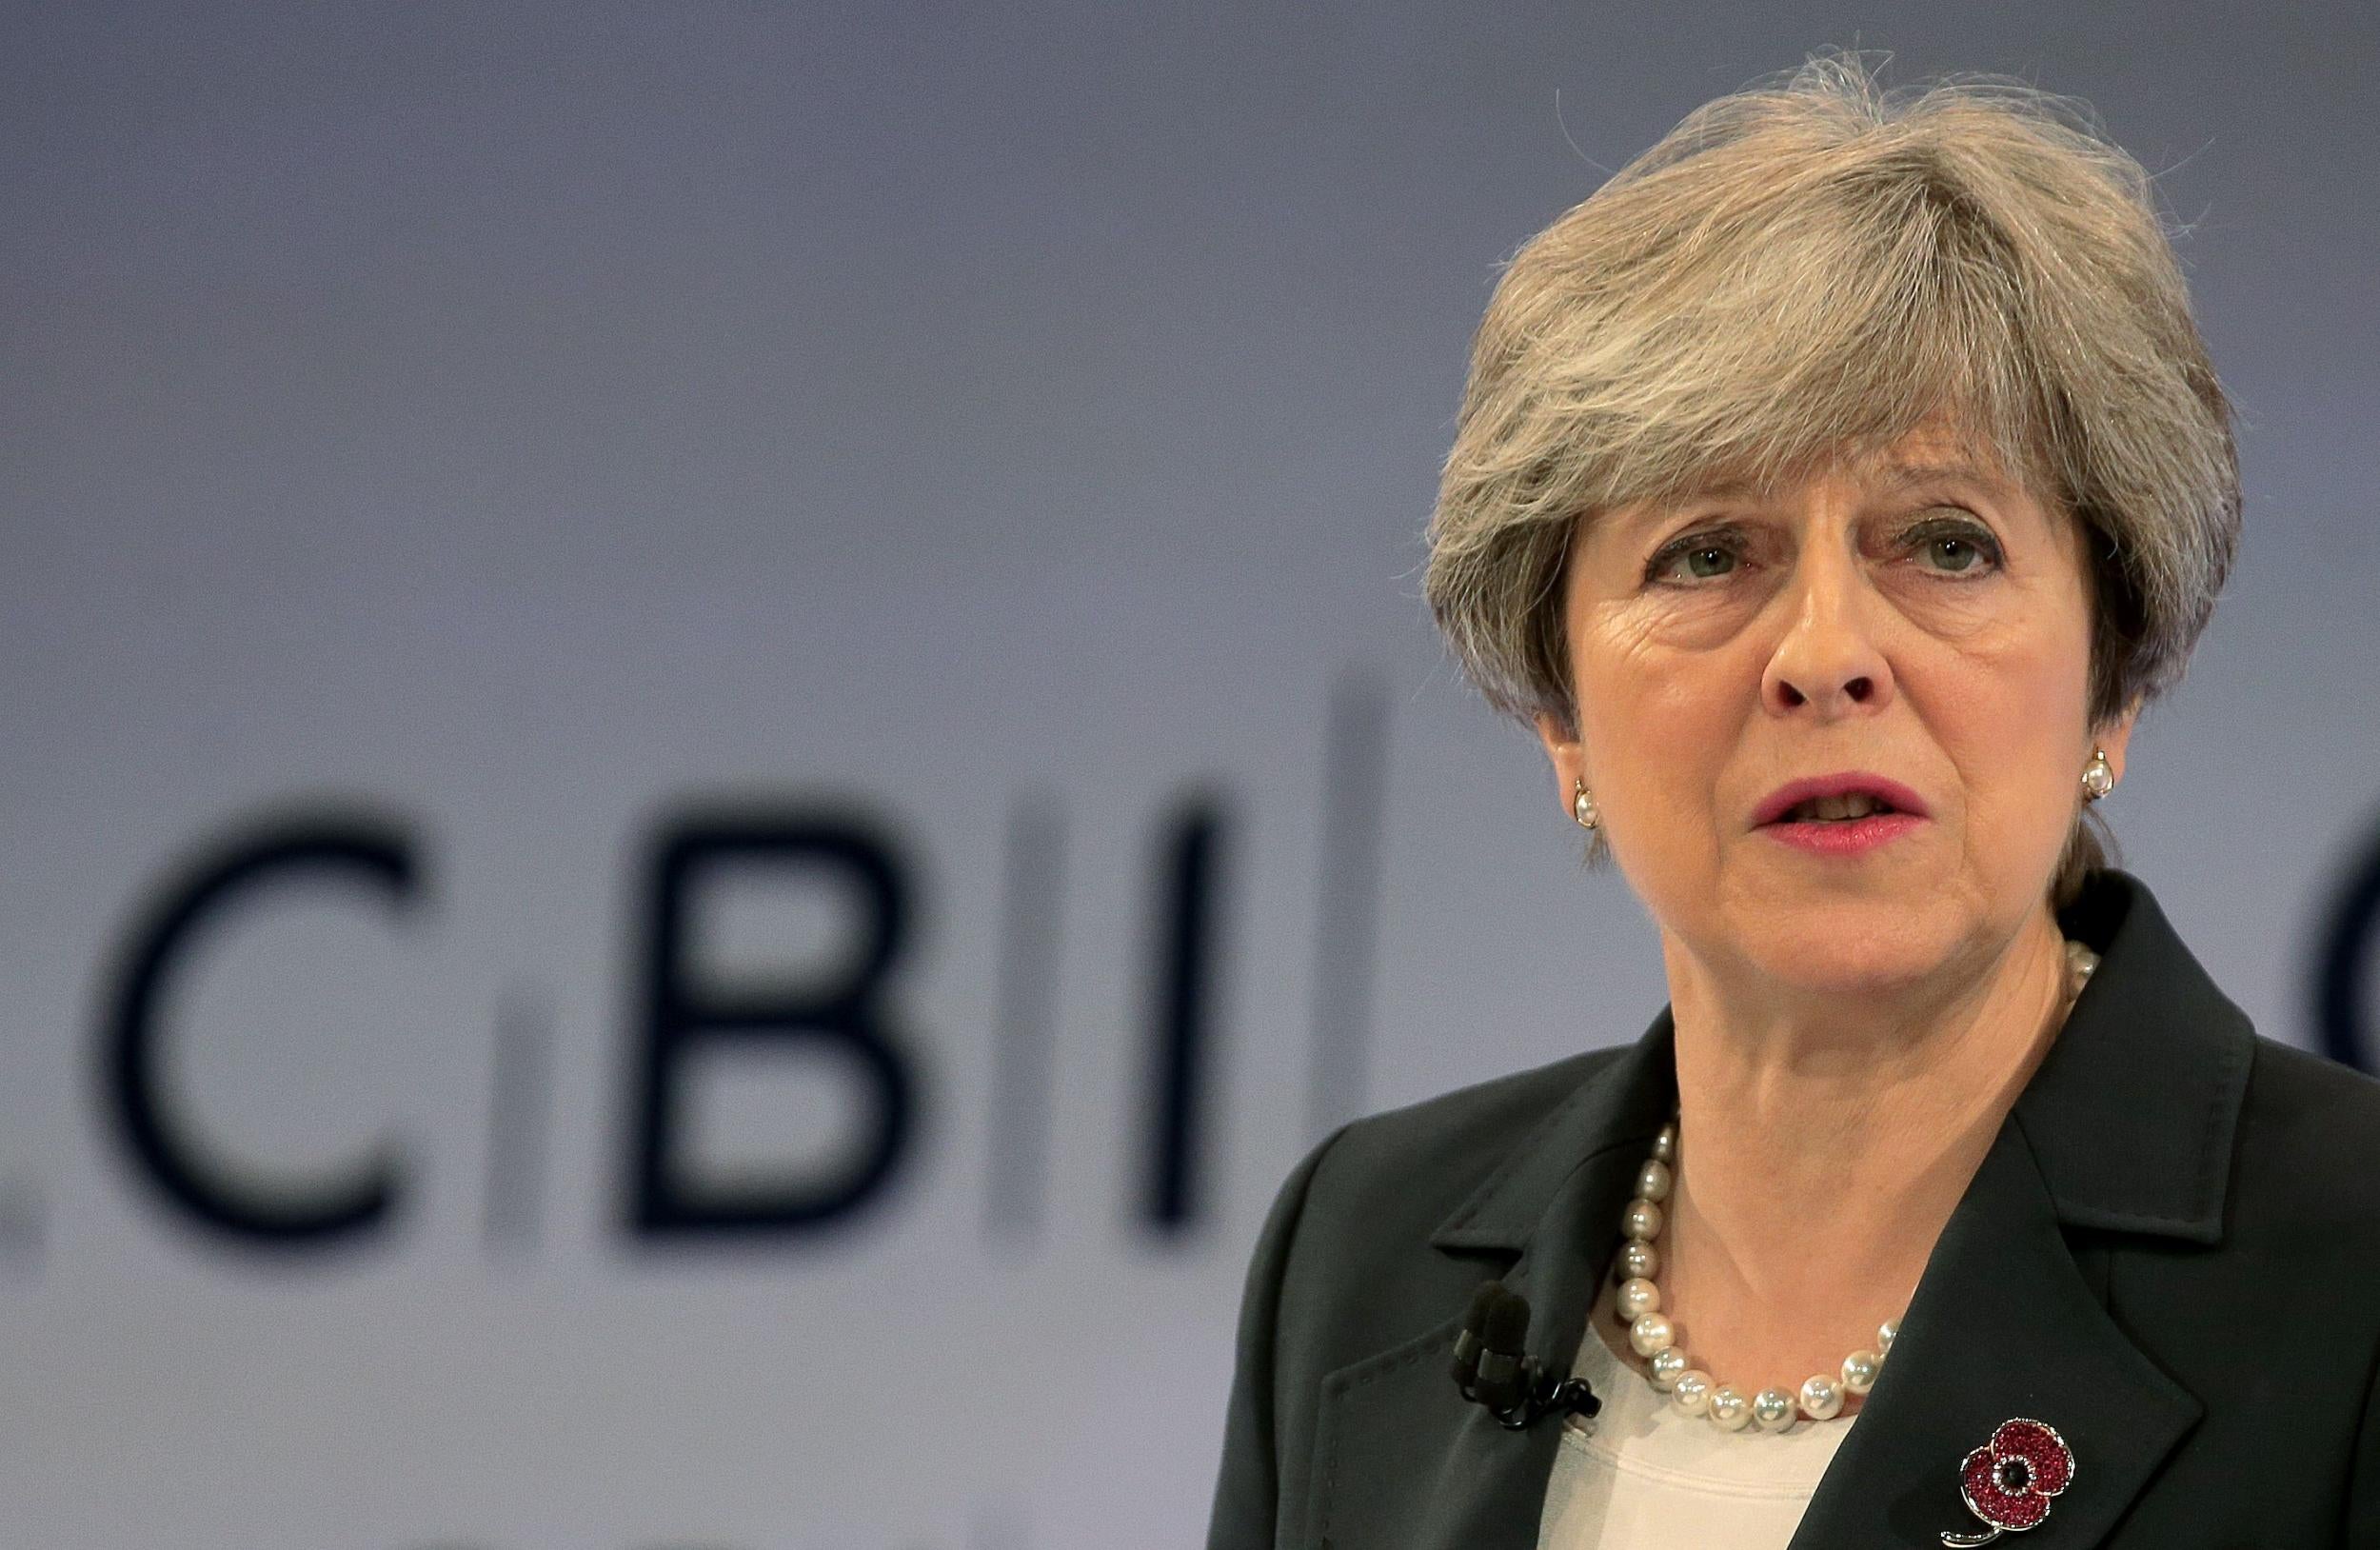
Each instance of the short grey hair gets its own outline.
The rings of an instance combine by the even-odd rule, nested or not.
[[[1577,525],[1610,507],[1678,496],[1719,477],[1768,488],[1835,454],[1878,449],[1944,416],[2083,527],[2092,573],[2090,724],[2107,725],[2177,684],[2234,559],[2241,507],[2231,412],[2209,359],[2147,172],[2075,103],[1989,76],[1948,77],[1888,92],[1854,54],[1817,55],[1785,76],[1709,103],[1520,248],[1499,279],[1474,345],[1470,374],[1431,524],[1423,592],[1454,654],[1491,703],[1513,716],[1576,722],[1562,624],[1563,566]],[[2110,852],[2082,820],[2077,770],[2077,827],[2052,891],[2062,904]]]

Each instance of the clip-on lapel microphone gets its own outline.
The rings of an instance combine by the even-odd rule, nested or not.
[[[1522,1430],[1548,1413],[1564,1411],[1591,1418],[1599,1412],[1601,1401],[1582,1379],[1561,1378],[1525,1353],[1525,1339],[1531,1319],[1529,1302],[1496,1281],[1479,1284],[1453,1350],[1452,1376],[1464,1400],[1483,1405],[1506,1430]]]

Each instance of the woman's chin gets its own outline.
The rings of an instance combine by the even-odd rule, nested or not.
[[[1925,923],[1906,905],[1880,905],[1874,909],[1838,909],[1809,913],[1755,937],[1744,955],[1760,974],[1784,991],[1813,994],[1871,995],[1891,992],[1919,984],[1940,971],[1947,956],[1945,945],[1923,929]]]

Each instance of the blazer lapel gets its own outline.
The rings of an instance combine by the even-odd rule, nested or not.
[[[1508,1431],[1479,1405],[1467,1404],[1448,1455],[1449,1465],[1414,1545],[1416,1550],[1535,1550],[1548,1480],[1559,1443],[1559,1420],[1549,1417],[1520,1432]],[[1582,1251],[1587,1222],[1612,1222],[1633,1188],[1645,1139],[1633,1150],[1621,1145],[1597,1153],[1568,1181],[1548,1213],[1557,1220],[1537,1235],[1502,1282],[1529,1302],[1533,1313],[1526,1346],[1537,1361],[1568,1375],[1599,1286],[1599,1260]]]
[[[1566,1376],[1571,1371],[1617,1236],[1616,1223],[1653,1138],[1673,1110],[1676,1096],[1673,1023],[1665,1006],[1645,1033],[1524,1141],[1509,1163],[1433,1234],[1432,1244],[1452,1253],[1519,1253],[1501,1280],[1532,1305],[1526,1349],[1536,1361]],[[1482,1407],[1463,1403],[1421,1520],[1394,1542],[1413,1550],[1535,1550],[1548,1480],[1559,1442],[1559,1421],[1550,1417],[1517,1434],[1501,1427]],[[1440,1369],[1452,1326],[1432,1351]]]
[[[2163,1375],[2113,1323],[2077,1266],[2059,1228],[2053,1202],[2017,1124],[2005,1123],[1934,1248],[1882,1373],[1805,1512],[1790,1550],[1838,1550],[1838,1546],[1940,1545],[1942,1532],[1981,1533],[1988,1527],[1966,1509],[1959,1491],[1960,1462],[2005,1421],[2022,1416],[2045,1422],[2061,1434],[2074,1456],[2073,1479],[2026,1540],[2028,1550],[2084,1550],[2102,1541],[2172,1447],[2202,1415],[2200,1403]]]
[[[1983,1533],[1958,1493],[1959,1463],[2006,1419],[2031,1417],[2058,1430],[2074,1457],[2074,1478],[2023,1541],[2027,1550],[2085,1550],[2102,1542],[2205,1408],[2134,1344],[2107,1311],[2107,1282],[2085,1275],[2066,1231],[2159,1238],[2206,1248],[2220,1242],[2233,1143],[2255,1043],[2250,1020],[2215,987],[2138,880],[2113,869],[2101,873],[2063,919],[2069,933],[2097,946],[2103,961],[2008,1118],[1935,1245],[1879,1380],[1810,1503],[1790,1550],[1835,1550],[1842,1545],[1940,1545],[1941,1532]]]

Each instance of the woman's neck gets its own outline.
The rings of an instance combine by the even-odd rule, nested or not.
[[[1899,995],[1829,999],[1724,981],[1675,949],[1670,962],[1680,1106],[1676,1180],[1662,1238],[1661,1296],[1696,1365],[1750,1392],[1772,1383],[1792,1389],[1812,1373],[1834,1374],[1848,1352],[1874,1343],[1876,1323],[1902,1313],[1940,1231],[2065,1016],[2067,974],[2061,936],[2047,910],[1978,971],[1914,986]]]

